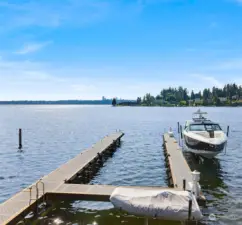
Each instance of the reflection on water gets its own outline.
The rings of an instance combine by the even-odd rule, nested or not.
[[[212,191],[219,187],[225,189],[227,188],[223,181],[223,176],[224,174],[221,167],[220,160],[216,158],[212,159],[206,159],[198,158],[194,155],[190,153],[187,152],[184,154],[189,165],[192,171],[195,170],[199,171],[201,174],[201,178],[200,183],[203,188],[203,189]]]
[[[113,208],[112,206],[110,209],[111,204],[106,206],[110,208],[102,210],[98,209],[94,209],[93,204],[96,204],[92,202],[85,202],[85,208],[80,207],[81,205],[83,206],[81,202],[55,202],[55,205],[51,212],[47,216],[41,217],[37,221],[32,220],[28,220],[27,222],[34,225],[47,225],[51,224],[53,225],[58,224],[81,225],[90,225],[94,224],[101,225],[114,225],[118,224],[137,225],[181,225],[181,222],[165,221],[154,219],[149,219],[147,224],[146,218],[142,218],[133,216],[126,213]],[[87,209],[91,203],[93,209]],[[203,225],[199,223],[198,225]],[[193,223],[194,225],[197,223]]]
[[[205,209],[202,210],[205,216],[205,220],[209,220],[209,224],[222,224],[220,225],[229,224],[242,224],[241,220],[242,218],[242,206],[241,195],[235,197],[235,193],[231,192],[231,183],[225,183],[224,180],[230,180],[228,173],[224,171],[221,165],[224,161],[223,159],[217,159],[219,158],[211,159],[205,159],[201,160],[190,153],[186,153],[186,158],[192,170],[196,170],[201,172],[201,178],[200,182],[202,190],[205,195],[207,199],[207,204]],[[238,188],[233,187],[235,191],[238,192]],[[215,219],[216,223],[214,221]]]

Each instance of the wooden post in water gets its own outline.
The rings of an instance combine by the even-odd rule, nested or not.
[[[20,151],[22,148],[22,129],[19,129],[19,147],[18,147]]]

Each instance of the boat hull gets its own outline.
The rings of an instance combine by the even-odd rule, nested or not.
[[[218,152],[204,150],[196,149],[189,148],[185,143],[184,150],[192,153],[203,157],[204,158],[211,159],[215,157],[223,151],[216,151]]]
[[[192,138],[186,135],[184,135],[184,150],[191,152],[197,155],[199,155],[205,158],[213,158],[217,155],[223,151],[226,146],[227,141],[222,141],[221,143],[215,144],[203,142],[203,141]]]

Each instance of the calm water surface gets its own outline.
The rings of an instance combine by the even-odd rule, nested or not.
[[[0,202],[2,202],[18,191],[55,169],[62,164],[75,156],[81,151],[90,146],[104,136],[119,129],[125,132],[121,146],[105,164],[91,183],[96,184],[129,185],[167,186],[161,135],[166,130],[170,127],[175,128],[177,121],[183,122],[190,118],[195,108],[170,108],[120,107],[116,108],[104,106],[0,106],[0,113]],[[192,157],[188,156],[188,160],[192,169],[198,169],[201,173],[201,183],[203,191],[208,200],[207,208],[202,210],[206,216],[203,224],[242,224],[242,162],[242,108],[205,108],[212,120],[219,121],[224,130],[228,124],[231,128],[228,150],[226,155],[221,154],[216,160],[207,160],[202,163],[195,162]],[[51,210],[36,221],[30,220],[28,224],[97,224],[101,225],[112,224],[144,224],[144,219],[131,216],[113,209],[112,204],[106,203],[76,202],[56,202]],[[24,153],[17,152],[18,142],[18,128],[23,128],[23,139]],[[162,224],[175,225],[179,223],[150,220],[149,224]],[[211,221],[211,215],[216,214],[216,221]]]

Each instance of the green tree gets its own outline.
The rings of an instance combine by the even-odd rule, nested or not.
[[[180,101],[179,105],[182,106],[186,106],[187,104],[187,102],[183,100],[184,101]]]
[[[113,98],[112,102],[112,106],[116,106],[117,104],[116,98]]]
[[[143,104],[147,105],[164,104],[164,102],[166,102],[170,104],[180,104],[182,100],[188,102],[189,99],[194,100],[197,98],[199,99],[203,99],[203,104],[206,105],[212,104],[221,105],[221,103],[219,100],[220,97],[227,97],[228,101],[227,104],[231,104],[232,99],[234,96],[234,99],[238,99],[242,97],[242,86],[238,86],[238,85],[234,83],[235,84],[226,84],[223,88],[219,87],[215,87],[215,86],[211,89],[205,87],[203,91],[202,92],[194,93],[193,89],[190,96],[189,97],[188,92],[187,88],[182,88],[184,87],[180,86],[177,88],[170,87],[168,88],[164,88],[156,97],[156,98],[149,94],[146,94],[143,99]]]
[[[162,100],[162,97],[159,95],[157,95],[156,98],[156,100]]]
[[[221,102],[219,98],[217,97],[215,97],[215,102],[216,106],[220,106],[221,104]]]
[[[195,95],[193,90],[192,89],[191,96],[191,100],[195,100]]]
[[[143,101],[144,104],[149,106],[154,105],[155,101],[154,95],[153,97],[150,93],[148,93],[144,96]]]
[[[141,97],[138,97],[137,99],[137,103],[139,106],[142,102],[142,101]]]

